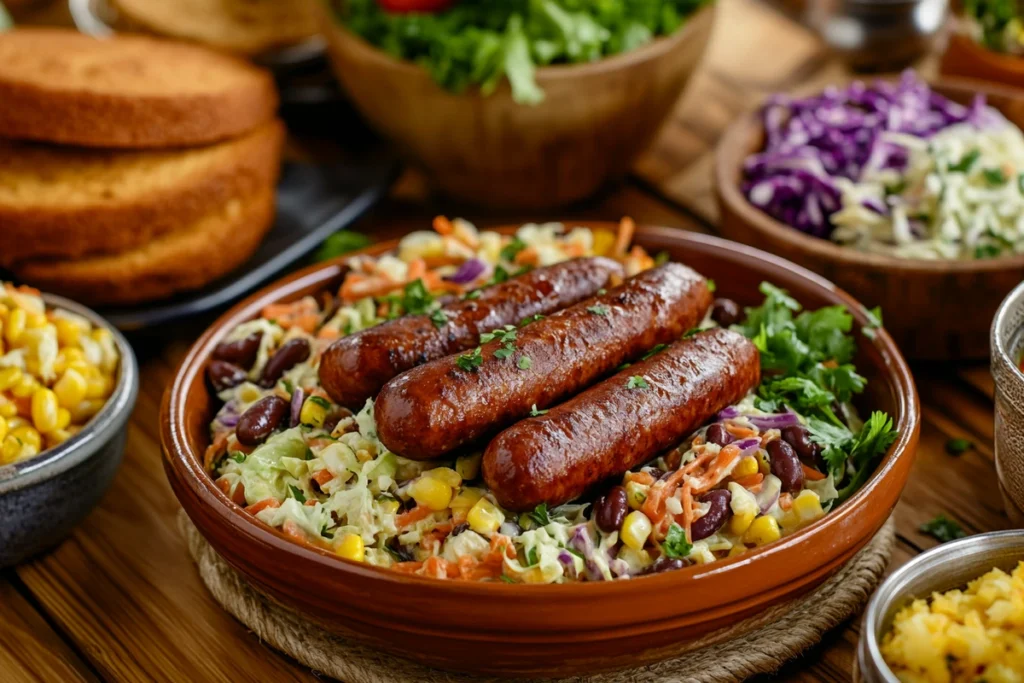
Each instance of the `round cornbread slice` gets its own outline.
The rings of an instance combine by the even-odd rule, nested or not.
[[[249,56],[255,56],[273,49],[293,45],[317,33],[316,18],[308,3],[301,0],[112,0],[120,17],[133,25],[158,34],[205,43],[218,48]]]
[[[0,35],[0,137],[104,148],[157,148],[207,144],[245,133],[273,118],[278,104],[275,86],[269,73],[240,59],[204,47],[141,36],[117,36],[100,40],[71,30],[48,28],[19,28]]]
[[[272,188],[268,187],[253,195],[228,200],[224,206],[199,220],[187,230],[167,235],[131,251],[70,261],[56,260],[26,262],[11,267],[15,277],[44,291],[60,294],[89,305],[129,305],[166,298],[174,294],[200,288],[237,268],[252,255],[273,223],[275,194]]]
[[[44,257],[76,257],[89,254],[119,252],[145,244],[161,235],[185,228],[233,198],[276,184],[284,132],[279,122],[270,122],[243,137],[201,148],[144,152],[85,150],[21,143],[0,142],[0,264]]]

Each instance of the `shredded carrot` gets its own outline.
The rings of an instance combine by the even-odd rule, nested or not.
[[[221,491],[231,499],[236,505],[244,506],[246,502],[244,493],[245,489],[244,484],[240,481],[237,482],[233,492],[232,492],[230,481],[224,477],[217,479],[216,484]]]
[[[268,498],[251,505],[246,508],[246,512],[255,515],[265,509],[271,509],[280,507],[281,503],[277,500],[273,498]]]
[[[725,428],[730,434],[739,439],[754,437],[758,435],[757,431],[751,428],[733,424],[731,423],[726,423]]]
[[[428,517],[433,512],[429,507],[418,505],[418,506],[404,513],[397,515],[396,520],[396,524],[397,528],[402,529]]]
[[[620,222],[612,254],[620,257],[626,254],[627,249],[633,238],[635,231],[635,223],[630,217],[624,217]]]
[[[793,500],[791,494],[787,493],[784,493],[779,496],[778,503],[779,507],[784,511],[788,511],[792,508]]]
[[[318,305],[315,300],[310,297],[305,297],[295,302],[270,304],[262,310],[261,315],[264,319],[273,320],[286,329],[297,327],[309,333],[314,332],[320,321]]]
[[[339,293],[340,298],[348,304],[370,296],[376,297],[385,295],[404,286],[404,283],[395,281],[380,275],[369,276],[354,272],[347,275]]]
[[[298,524],[292,520],[286,520],[282,526],[282,532],[287,536],[301,543],[315,547],[321,548],[326,547],[325,542],[318,538],[313,538],[298,526]]]
[[[433,227],[436,232],[443,236],[451,235],[454,231],[454,227],[451,221],[446,216],[437,216],[433,221]]]
[[[425,576],[429,576],[435,578],[449,578],[448,562],[442,558],[437,556],[430,556],[424,563],[423,567]]]
[[[826,475],[813,468],[810,467],[805,464],[801,463],[801,465],[805,478],[811,481],[821,481],[826,479]]]
[[[407,269],[407,274],[406,278],[408,282],[412,282],[423,277],[427,272],[427,267],[425,261],[421,258],[415,258],[409,262]]]
[[[403,562],[392,564],[390,568],[393,570],[401,573],[412,574],[416,573],[423,566],[424,562],[414,561],[410,561],[408,562]]]
[[[682,488],[683,526],[685,533],[687,542],[691,541],[691,530],[693,519],[693,503],[692,492],[690,484],[686,483]]]
[[[580,257],[586,255],[586,250],[583,244],[578,242],[568,243],[566,250],[567,254],[571,257]]]
[[[655,483],[647,492],[647,496],[641,507],[641,511],[654,523],[660,522],[665,517],[665,508],[664,504],[666,488],[665,484],[660,484]]]
[[[530,246],[518,252],[515,257],[514,262],[518,265],[528,265],[535,266],[539,264],[539,254],[536,248],[532,246]]]
[[[212,471],[214,463],[227,451],[227,442],[230,432],[225,431],[217,435],[212,443],[205,451],[203,460],[204,468],[208,471]],[[21,413],[19,407],[19,414],[31,414],[30,412],[26,413]]]
[[[759,491],[763,483],[764,476],[761,472],[738,478],[734,480],[737,484],[750,491]]]
[[[647,472],[628,472],[625,476],[625,482],[634,482],[643,485],[652,485],[655,481],[652,475]]]
[[[317,333],[316,337],[319,339],[330,340],[334,340],[340,336],[340,331],[332,327],[326,326],[320,329]]]
[[[685,476],[694,472],[714,457],[712,453],[708,452],[704,452],[692,461],[672,474],[666,481],[666,487],[670,492],[674,492]]]

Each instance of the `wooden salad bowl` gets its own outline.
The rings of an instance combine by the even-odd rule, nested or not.
[[[535,78],[547,96],[540,105],[530,106],[514,103],[508,82],[501,83],[493,94],[484,96],[474,89],[457,95],[438,87],[426,70],[413,63],[395,59],[341,26],[323,0],[308,0],[316,4],[335,74],[364,118],[413,162],[425,170],[429,181],[443,193],[479,205],[536,209],[565,205],[591,195],[609,181],[626,174],[635,159],[652,143],[701,59],[711,33],[715,9],[712,5],[691,16],[679,31],[633,51],[586,64],[540,67]]]
[[[986,48],[970,37],[959,33],[955,33],[950,36],[948,46],[941,59],[940,66],[940,73],[946,76],[964,77],[999,83],[1017,87],[1024,87],[1024,58],[1018,56],[998,53]]]
[[[864,252],[806,234],[775,219],[750,203],[740,190],[743,164],[748,156],[764,148],[764,130],[756,109],[736,120],[725,133],[716,150],[715,178],[721,215],[721,232],[725,237],[775,253],[828,278],[869,307],[881,306],[886,329],[906,356],[913,359],[952,360],[988,357],[990,324],[1001,301],[1024,277],[1024,255],[972,261],[946,260],[917,260]],[[964,79],[943,78],[931,84],[935,91],[959,103],[969,104],[977,93],[984,93],[989,104],[1002,112],[1014,124],[1024,128],[1024,92]]]
[[[863,488],[825,518],[780,541],[729,560],[631,580],[559,585],[517,585],[430,579],[343,560],[326,551],[296,544],[229,501],[203,469],[202,456],[209,442],[209,423],[216,409],[204,380],[204,369],[216,344],[237,324],[255,318],[264,306],[339,287],[344,270],[341,261],[322,263],[297,272],[251,296],[218,319],[190,349],[164,397],[159,424],[168,480],[186,512],[217,552],[261,590],[299,614],[340,635],[439,668],[502,676],[549,676],[574,675],[635,666],[671,657],[752,628],[740,623],[771,605],[787,602],[813,589],[854,556],[884,524],[902,492],[918,445],[920,408],[910,372],[891,338],[882,330],[872,339],[858,331],[869,322],[861,304],[829,282],[778,257],[712,237],[657,227],[639,227],[634,241],[652,252],[667,251],[672,259],[691,263],[716,282],[720,294],[751,306],[763,301],[757,285],[766,279],[782,287],[809,308],[838,304],[848,307],[855,319],[858,369],[870,380],[861,410],[882,409],[891,414],[901,435]],[[362,253],[378,255],[396,247],[396,240],[371,247]],[[615,229],[611,223],[588,223],[589,227]]]

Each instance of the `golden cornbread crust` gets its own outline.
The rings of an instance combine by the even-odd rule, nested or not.
[[[242,60],[207,48],[140,36],[121,36],[101,40],[63,29],[21,28],[0,35],[0,137],[93,147],[141,149],[201,145],[241,135],[274,118],[278,102],[275,86],[269,73]]]
[[[316,18],[309,4],[302,0],[113,0],[119,16],[134,25],[155,33],[204,43],[226,50],[251,56],[266,52],[272,49],[292,45],[312,36],[317,32]]]
[[[68,261],[35,261],[22,263],[12,269],[17,278],[42,290],[64,295],[90,305],[124,305],[165,298],[173,294],[200,288],[235,269],[252,255],[273,223],[275,200],[273,187],[268,186],[253,195],[231,199],[221,208],[195,222],[189,229],[164,236],[136,249],[122,253]]]
[[[276,183],[284,134],[283,126],[274,120],[243,137],[203,148],[167,151],[129,152],[65,149],[34,144],[0,143],[0,263],[7,265],[21,260],[59,257],[68,258],[133,249],[163,235],[190,229],[197,220],[214,211],[232,198],[251,195]]]

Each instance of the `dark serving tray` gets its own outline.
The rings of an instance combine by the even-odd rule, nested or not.
[[[160,326],[221,308],[257,288],[312,251],[328,236],[351,225],[384,196],[398,172],[398,163],[393,155],[384,152],[355,164],[349,162],[332,165],[285,163],[277,192],[277,215],[275,223],[254,255],[240,268],[200,290],[182,294],[167,300],[122,308],[103,308],[96,311],[125,332]]]

